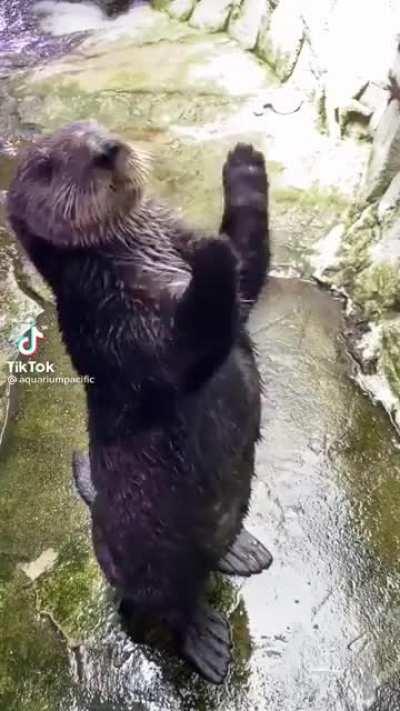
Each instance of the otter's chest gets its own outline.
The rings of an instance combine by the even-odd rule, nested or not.
[[[156,306],[160,305],[167,296],[179,296],[185,289],[190,281],[191,273],[189,265],[171,250],[161,249],[159,250],[149,250],[141,251],[134,259],[128,260],[115,259],[112,266],[116,287],[136,302]]]

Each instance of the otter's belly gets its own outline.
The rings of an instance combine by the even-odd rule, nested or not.
[[[99,512],[99,524],[111,546],[119,545],[118,557],[133,576],[149,561],[162,569],[164,577],[175,563],[185,567],[191,565],[191,560],[214,562],[224,555],[238,533],[248,508],[254,465],[254,451],[259,429],[260,409],[260,391],[258,374],[252,353],[237,349],[206,387],[179,402],[174,420],[152,429],[105,444],[97,440],[91,442],[91,457],[94,485],[102,496],[103,504]],[[166,570],[163,561],[169,561]]]

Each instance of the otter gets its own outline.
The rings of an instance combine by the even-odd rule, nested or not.
[[[265,282],[269,265],[268,186],[264,156],[249,145],[239,143],[229,154],[223,169],[224,209],[220,234],[205,234],[186,225],[182,219],[145,193],[150,160],[138,147],[123,141],[94,122],[71,124],[48,136],[41,137],[22,154],[8,194],[8,215],[16,236],[55,294],[60,331],[77,373],[94,377],[94,383],[86,386],[88,413],[89,455],[76,452],[72,461],[78,491],[90,509],[94,550],[104,575],[139,616],[159,618],[174,633],[180,654],[206,679],[217,684],[225,680],[231,657],[231,639],[228,621],[204,602],[205,586],[211,570],[244,577],[267,569],[273,560],[269,551],[242,526],[249,507],[256,444],[260,437],[261,385],[252,343],[247,331],[247,319]]]

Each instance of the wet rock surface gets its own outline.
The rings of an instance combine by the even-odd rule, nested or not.
[[[195,0],[173,0],[166,8],[169,15],[175,19],[181,20],[185,20],[189,18],[193,10],[195,4]]]
[[[18,0],[18,2],[3,2],[0,7],[0,50],[1,56],[0,77],[9,72],[14,72],[34,64],[39,61],[55,55],[60,55],[79,44],[82,34],[73,36],[67,35],[56,38],[40,33],[38,18],[34,10],[34,4],[29,0]]]
[[[300,54],[305,34],[305,29],[298,2],[291,0],[281,0],[278,5],[264,23],[264,28],[260,33],[257,51],[274,69],[280,80],[285,81],[289,78],[295,67]]]
[[[224,686],[216,689],[202,682],[171,654],[167,639],[161,645],[138,644],[133,629],[121,624],[114,595],[105,585],[92,554],[87,513],[72,488],[70,466],[72,449],[86,447],[86,415],[81,384],[23,382],[13,387],[9,421],[0,455],[0,707],[12,711],[213,711],[279,711],[363,711],[368,708],[390,710],[396,686],[385,686],[398,672],[400,576],[399,557],[400,456],[397,439],[383,411],[372,404],[351,380],[352,365],[344,350],[342,303],[308,282],[274,276],[252,318],[251,329],[257,345],[265,388],[261,443],[248,528],[271,549],[275,562],[270,570],[245,582],[217,577],[210,584],[210,599],[230,616],[234,635],[234,665]],[[143,142],[154,153],[154,175],[151,188],[198,225],[216,229],[221,215],[221,168],[227,152],[238,140],[252,141],[266,153],[269,162],[275,275],[309,274],[308,258],[317,239],[341,220],[365,162],[366,151],[349,142],[334,146],[316,131],[309,103],[283,117],[263,106],[272,102],[279,106],[279,90],[264,64],[224,35],[210,35],[144,7],[105,25],[103,20],[75,53],[8,80],[7,92],[16,106],[18,126],[39,134],[70,120],[95,117],[129,138]],[[18,282],[4,298],[10,305],[16,292],[45,309],[38,323],[46,337],[37,358],[55,364],[56,376],[74,376],[57,331],[54,312],[36,276],[28,273],[17,255],[1,214],[1,255]],[[12,136],[0,156],[1,190],[6,190],[17,140]],[[60,21],[51,2],[41,21],[55,33]],[[374,208],[359,228],[374,242],[376,222]],[[357,238],[347,268],[360,266]],[[79,24],[81,15],[71,17],[71,27]]]
[[[200,0],[196,6],[190,19],[190,23],[195,27],[205,31],[216,32],[225,29],[229,18],[230,12],[234,3],[234,0]]]
[[[400,455],[385,415],[365,398],[351,381],[340,335],[342,325],[341,304],[311,285],[297,280],[273,279],[251,321],[265,387],[262,429],[263,441],[258,450],[257,472],[248,527],[274,552],[272,569],[243,583],[220,578],[213,581],[209,591],[217,606],[228,611],[234,631],[234,665],[223,689],[215,689],[200,681],[166,650],[136,644],[116,614],[116,600],[104,584],[91,553],[86,513],[71,489],[69,455],[73,446],[82,446],[84,406],[79,387],[32,385],[21,389],[4,447],[0,451],[1,483],[0,492],[1,524],[2,653],[0,667],[2,697],[7,709],[41,709],[45,701],[53,709],[132,709],[214,709],[233,710],[265,708],[265,699],[270,709],[362,709],[374,699],[374,689],[395,666],[399,628],[396,620],[400,586],[398,522]],[[44,318],[50,327],[41,358],[56,361],[58,374],[72,374],[49,311]],[[33,562],[51,549],[51,567],[29,585],[20,565]],[[44,664],[48,666],[39,684],[29,684]],[[26,496],[26,471],[30,471],[31,496]],[[21,655],[26,659],[22,675],[19,668]]]
[[[386,408],[398,428],[400,427],[400,380],[398,368],[400,349],[400,322],[399,279],[400,253],[399,240],[400,218],[400,144],[399,123],[400,113],[399,72],[400,52],[397,44],[389,63],[386,55],[386,83],[380,86],[386,93],[386,99],[382,95],[368,126],[373,139],[366,169],[358,191],[356,203],[340,222],[317,246],[314,261],[318,278],[347,294],[350,300],[348,310],[354,328],[350,327],[349,331],[352,348],[361,367],[360,382],[365,389]],[[368,95],[369,87],[358,96],[362,102]],[[389,6],[385,3],[382,18],[387,17]],[[390,42],[391,32],[382,33]],[[385,77],[380,64],[381,80]]]
[[[268,5],[262,0],[244,0],[241,5],[234,8],[230,17],[229,25],[228,29],[230,36],[237,40],[244,49],[251,50],[256,47],[258,37],[263,21],[265,21],[269,13]]]
[[[173,16],[187,20],[195,26],[210,31],[226,30],[244,49],[252,50],[270,66],[280,80],[285,81],[298,69],[297,81],[305,94],[314,98],[314,118],[320,121],[333,138],[338,140],[345,132],[369,140],[384,113],[389,97],[388,74],[397,45],[397,28],[400,17],[397,5],[391,0],[371,0],[362,9],[359,0],[266,0],[234,0],[230,2],[211,0],[190,0],[190,8],[188,0],[159,0],[157,6],[170,12],[171,6],[183,4],[185,10]],[[394,77],[399,73],[394,67]]]
[[[399,128],[400,120],[400,101],[396,100],[392,100],[386,109],[376,131],[365,183],[364,190],[365,199],[370,201],[380,196],[390,184],[400,169],[400,132]]]

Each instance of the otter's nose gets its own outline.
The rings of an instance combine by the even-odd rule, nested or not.
[[[116,158],[119,152],[120,148],[120,142],[111,139],[104,142],[101,147],[101,151],[104,158],[111,162],[113,162]]]

